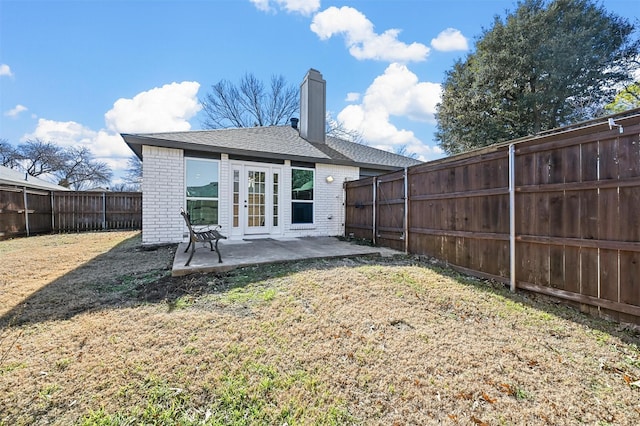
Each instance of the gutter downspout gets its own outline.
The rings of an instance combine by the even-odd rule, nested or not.
[[[510,251],[510,292],[516,292],[516,232],[515,228],[516,224],[515,209],[515,145],[510,143],[508,152],[509,154],[509,205]]]

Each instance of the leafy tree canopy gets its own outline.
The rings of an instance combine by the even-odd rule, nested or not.
[[[640,40],[634,37],[635,27],[625,19],[608,12],[602,7],[590,0],[525,0],[519,2],[516,11],[508,14],[504,20],[496,15],[492,28],[485,30],[476,42],[475,49],[464,61],[458,61],[445,77],[442,100],[438,106],[436,139],[446,153],[455,154],[475,148],[534,134],[549,129],[586,119],[613,99],[616,87],[630,82],[633,70],[638,68],[637,58],[640,53]]]
[[[635,82],[616,94],[616,95],[613,101],[605,106],[606,112],[610,114],[622,112],[632,109],[640,108],[640,82]]]

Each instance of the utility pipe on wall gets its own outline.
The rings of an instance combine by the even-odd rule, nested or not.
[[[515,211],[515,145],[510,143],[508,152],[509,158],[509,207],[510,239],[510,288],[511,292],[516,292],[516,233],[515,226],[516,222]]]

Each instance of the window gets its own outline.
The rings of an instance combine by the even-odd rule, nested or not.
[[[279,173],[275,172],[273,174],[273,217],[272,222],[274,227],[279,226]]]
[[[313,224],[314,177],[314,170],[310,169],[292,168],[292,224]]]
[[[219,219],[218,212],[219,208],[218,203],[219,163],[215,160],[193,159],[186,159],[186,198],[187,210],[194,225],[217,225]]]
[[[238,228],[239,224],[240,202],[239,203],[240,195],[240,171],[236,169],[233,172],[233,220],[232,218],[234,228]]]

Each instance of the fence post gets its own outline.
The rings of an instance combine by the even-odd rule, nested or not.
[[[374,246],[376,243],[376,236],[377,232],[376,225],[376,221],[377,199],[377,177],[373,176],[373,186],[372,209],[372,216],[373,220],[372,227],[372,242]]]
[[[104,191],[102,194],[102,228],[104,231],[107,227],[106,222],[106,194]]]
[[[510,232],[510,288],[511,292],[516,292],[516,233],[515,226],[516,222],[515,211],[515,145],[510,143],[508,152],[509,158],[509,210]]]
[[[405,167],[403,176],[404,180],[404,230],[403,228],[404,234],[404,249],[405,253],[409,253],[409,204],[408,181],[408,167]]]
[[[28,209],[28,205],[27,188],[23,186],[23,200],[25,219],[25,225],[26,237],[30,236],[29,217]]]
[[[51,213],[51,231],[54,232],[55,230],[55,221],[54,202],[54,191],[50,191],[50,195]]]

